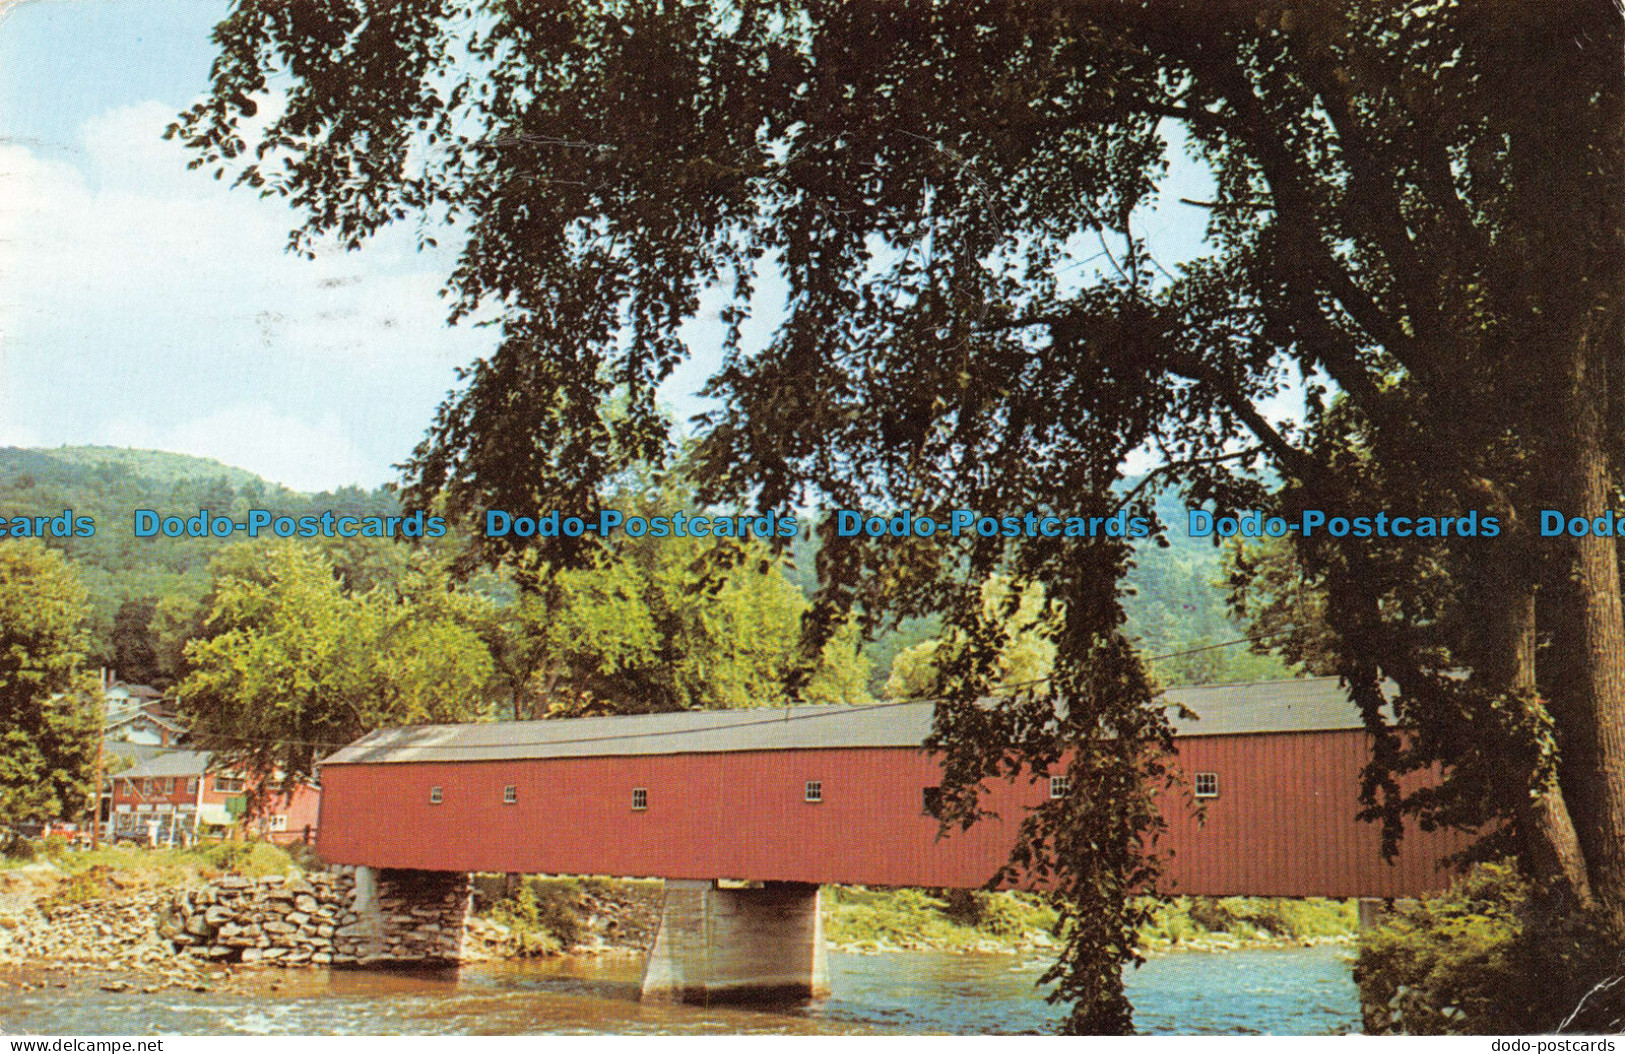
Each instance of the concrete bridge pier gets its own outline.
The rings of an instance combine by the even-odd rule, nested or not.
[[[748,888],[725,888],[710,880],[667,880],[659,930],[645,970],[641,993],[644,1000],[707,1004],[800,1000],[828,995],[829,979],[818,884],[770,882]]]

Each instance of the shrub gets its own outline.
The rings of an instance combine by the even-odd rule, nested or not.
[[[579,941],[581,932],[579,888],[571,880],[527,879],[510,895],[493,896],[493,901],[486,912],[487,917],[507,927],[518,941],[520,954],[527,955],[549,954],[571,947]]]
[[[110,892],[109,878],[112,869],[105,865],[97,865],[70,875],[58,885],[53,894],[40,903],[40,908],[48,916],[57,908],[68,905],[84,904],[105,898]]]
[[[569,948],[579,943],[582,937],[581,900],[582,893],[580,885],[574,880],[533,878],[526,881],[524,888],[536,902],[535,917],[541,928],[555,939],[562,948]]]
[[[1198,896],[1190,898],[1187,911],[1192,922],[1211,933],[1220,933],[1229,931],[1238,919],[1229,909],[1228,903],[1215,898]]]
[[[0,833],[0,849],[7,860],[25,863],[33,861],[38,856],[38,847],[37,843],[23,836],[10,832]]]
[[[977,927],[981,925],[986,915],[991,894],[984,890],[955,888],[943,890],[944,907],[943,914],[949,919],[964,926]]]
[[[1593,986],[1625,972],[1625,950],[1609,942],[1597,921],[1575,910],[1558,910],[1538,897],[1510,864],[1481,865],[1447,891],[1400,910],[1363,935],[1355,975],[1366,1011],[1366,1031],[1376,1034],[1527,1034],[1551,1032],[1568,1020],[1571,1031],[1617,1030],[1625,1020],[1625,983],[1592,993]]]
[[[266,842],[226,841],[205,847],[198,853],[207,864],[219,870],[254,877],[281,874],[297,866],[288,852],[273,844]]]
[[[202,847],[199,854],[209,865],[221,871],[234,872],[247,857],[249,850],[248,843],[229,841],[225,841]]]

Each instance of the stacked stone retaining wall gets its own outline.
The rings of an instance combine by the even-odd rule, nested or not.
[[[469,898],[468,876],[443,872],[387,871],[357,874],[352,868],[295,877],[221,878],[200,889],[174,891],[159,919],[159,933],[183,953],[206,960],[282,966],[454,962],[461,961]]]

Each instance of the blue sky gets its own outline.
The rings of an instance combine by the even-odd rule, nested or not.
[[[283,206],[186,170],[183,150],[160,137],[165,125],[205,87],[213,52],[208,31],[228,10],[224,0],[0,0],[0,445],[99,444],[156,448],[216,458],[305,491],[392,480],[454,381],[454,370],[490,350],[490,330],[444,325],[445,305],[436,295],[450,266],[447,252],[418,254],[407,229],[387,233],[365,250],[300,260],[282,251],[294,215]],[[713,304],[687,332],[697,354],[663,389],[664,400],[682,417],[701,408],[693,394],[714,364]],[[1196,211],[1178,206],[1147,218],[1154,247],[1165,264],[1188,255],[1201,233]],[[1200,176],[1188,173],[1180,182],[1200,190]]]

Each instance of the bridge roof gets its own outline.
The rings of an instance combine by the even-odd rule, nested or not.
[[[412,726],[377,730],[323,760],[324,765],[412,762],[450,762],[540,758],[920,746],[931,730],[934,702],[906,702],[862,706],[826,705],[715,711],[692,711],[555,720]],[[1182,705],[1198,715],[1197,721],[1173,716],[1177,736],[1324,731],[1361,728],[1360,716],[1336,678],[1322,678],[1176,688],[1165,693],[1168,706]]]

